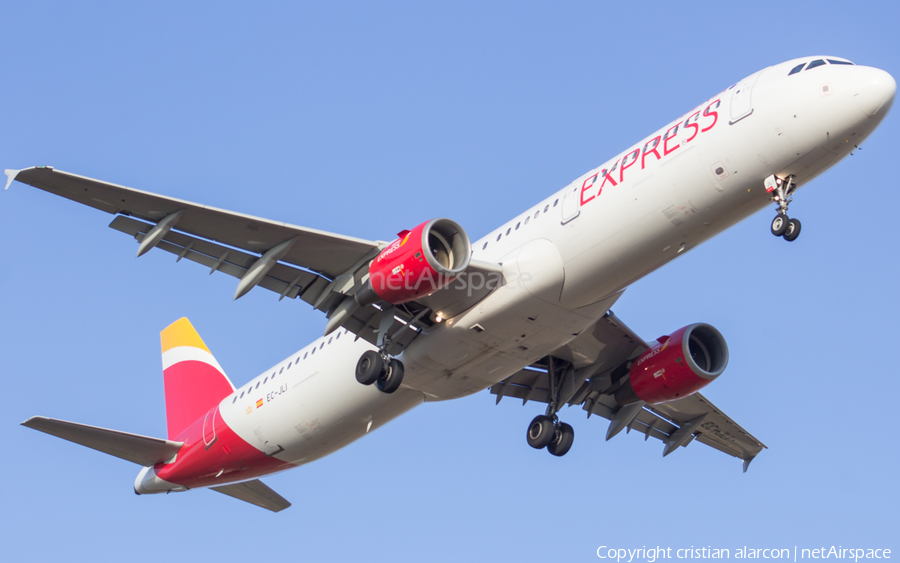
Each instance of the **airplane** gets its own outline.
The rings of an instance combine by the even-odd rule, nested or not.
[[[314,461],[349,444],[422,403],[449,400],[489,390],[499,403],[504,398],[542,405],[525,432],[528,445],[563,457],[574,444],[574,428],[559,419],[567,405],[609,421],[607,441],[626,429],[663,442],[663,457],[695,441],[742,460],[744,472],[765,446],[698,392],[724,372],[730,355],[723,335],[708,323],[692,323],[653,341],[644,341],[610,310],[632,283],[763,208],[775,204],[771,233],[792,242],[800,235],[801,223],[787,214],[797,190],[850,154],[876,129],[892,106],[897,84],[889,73],[832,56],[811,56],[773,65],[746,77],[473,242],[459,224],[446,218],[432,219],[401,233],[391,242],[355,238],[245,215],[71,174],[44,166],[7,171],[7,185],[17,181],[115,215],[110,227],[137,239],[137,257],[155,248],[237,278],[235,300],[258,286],[285,298],[302,300],[327,316],[323,336],[236,389],[189,320],[181,318],[160,332],[168,437],[156,438],[43,417],[31,417],[24,425],[141,465],[133,490],[139,495],[207,488],[277,512],[291,505],[258,478]]]

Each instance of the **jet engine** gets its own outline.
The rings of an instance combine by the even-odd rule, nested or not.
[[[402,304],[429,295],[446,286],[468,268],[471,257],[471,246],[469,238],[460,225],[453,221],[441,218],[428,221],[410,230],[399,233],[398,238],[382,251],[369,265],[369,280],[366,286],[356,297],[357,302],[364,305],[380,299],[392,304]]]
[[[643,353],[632,363],[625,382],[614,394],[620,405],[632,404],[640,400],[650,404],[657,404],[689,396],[708,384],[723,372],[728,362],[728,348],[720,332],[709,324],[697,323],[681,328],[670,335],[659,339],[655,345]]]

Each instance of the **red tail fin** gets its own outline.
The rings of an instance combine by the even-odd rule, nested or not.
[[[161,331],[161,340],[168,434],[169,440],[174,439],[224,398],[234,391],[234,387],[203,341],[187,318],[182,318]]]

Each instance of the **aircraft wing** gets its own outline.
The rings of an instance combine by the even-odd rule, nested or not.
[[[637,357],[650,347],[611,312],[593,327],[565,346],[553,352],[551,356],[516,373],[490,388],[498,403],[507,396],[522,399],[523,405],[530,401],[548,403],[551,395],[551,381],[550,370],[554,371],[553,381],[558,385],[560,401],[572,406],[581,405],[589,418],[594,415],[610,420],[607,441],[624,429],[639,431],[646,440],[652,437],[664,442],[663,456],[667,455],[695,440],[744,461],[744,472],[755,456],[766,446],[721,411],[699,392],[685,398],[657,405],[642,404],[620,408],[612,395],[618,383],[627,373],[626,362]]]
[[[343,273],[367,253],[379,246],[376,242],[324,232],[228,211],[96,180],[46,167],[34,167],[17,171],[7,170],[8,182],[15,180],[111,214],[128,216],[153,224],[180,210],[185,210],[177,222],[177,230],[196,237],[200,237],[254,253],[262,253],[279,244],[298,236],[297,241],[283,257],[282,261],[320,273],[333,278]]]
[[[241,483],[211,487],[215,491],[266,509],[274,512],[278,512],[291,506],[291,503],[282,497],[269,487],[259,480],[252,480]]]
[[[117,216],[109,227],[134,237],[140,244],[138,254],[157,248],[210,268],[210,273],[222,272],[240,279],[235,299],[257,285],[279,294],[279,298],[302,299],[330,317],[345,298],[355,292],[367,272],[367,265],[388,243],[350,237],[237,213],[105,182],[45,167],[35,167],[19,170],[6,170],[8,187],[15,180]],[[431,324],[428,311],[441,311],[450,316],[469,309],[496,287],[487,286],[475,292],[448,287],[418,301],[384,311],[374,305],[358,308],[340,326],[375,344],[381,331],[392,337],[389,353],[397,354],[417,336],[421,329]]]

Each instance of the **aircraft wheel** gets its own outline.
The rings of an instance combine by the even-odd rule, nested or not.
[[[783,238],[787,241],[793,241],[797,239],[800,233],[801,227],[801,222],[797,219],[790,219],[788,226],[783,235]]]
[[[369,350],[363,353],[358,362],[356,368],[356,378],[358,382],[364,385],[371,385],[377,381],[384,371],[384,363],[382,357],[377,352]]]
[[[561,423],[554,435],[553,441],[547,446],[548,452],[555,456],[560,457],[566,454],[572,446],[574,441],[574,429],[569,425],[565,423]]]
[[[533,419],[528,428],[527,435],[527,441],[530,446],[536,449],[541,449],[549,445],[553,441],[556,429],[552,418],[544,415],[539,415]]]
[[[378,378],[377,382],[377,386],[383,393],[390,394],[396,391],[400,386],[402,382],[404,374],[404,366],[399,360],[391,359],[388,367],[383,376]]]
[[[786,215],[782,213],[778,213],[772,222],[771,227],[771,231],[774,236],[782,236],[787,231],[789,227],[790,221]]]

